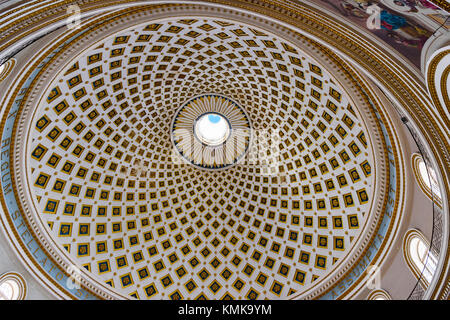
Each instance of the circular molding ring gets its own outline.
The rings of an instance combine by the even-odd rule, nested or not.
[[[0,82],[1,82],[7,78],[12,71],[16,63],[16,61],[13,57],[6,62],[0,66]]]
[[[191,98],[181,105],[177,111],[172,121],[171,130],[171,139],[174,146],[184,160],[188,163],[202,169],[213,170],[223,169],[235,165],[245,157],[251,143],[252,137],[251,123],[248,116],[245,111],[237,102],[226,96],[212,93],[199,95]],[[223,117],[227,122],[229,126],[229,131],[225,140],[218,145],[207,145],[197,136],[196,129],[198,119],[207,114],[217,114]]]

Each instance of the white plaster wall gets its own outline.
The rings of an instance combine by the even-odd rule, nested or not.
[[[0,274],[13,271],[21,274],[25,278],[27,285],[27,293],[26,300],[51,300],[55,299],[48,291],[37,282],[31,274],[27,271],[9,245],[2,230],[0,232]]]
[[[5,234],[3,228],[0,228],[0,274],[13,271],[21,274],[26,279],[27,285],[27,295],[26,299],[37,300],[47,300],[49,299],[54,300],[55,298],[49,291],[36,280],[32,274],[28,271],[9,244]],[[14,57],[16,60],[16,65],[6,79],[0,83],[0,104],[6,94],[7,95],[9,91],[9,84],[13,81],[20,71],[19,66],[27,62],[45,43],[45,41],[51,41],[51,35],[49,35],[32,44],[26,49],[20,52]]]
[[[387,291],[393,299],[406,299],[416,284],[417,280],[409,269],[403,257],[402,245],[403,239],[403,235],[411,228],[417,228],[423,233],[428,240],[431,240],[432,223],[432,208],[431,201],[423,194],[414,177],[411,167],[411,157],[405,158],[408,191],[407,203],[404,214],[405,216],[399,233],[401,236],[396,239],[393,245],[392,249],[381,270],[381,288]],[[55,299],[44,287],[37,282],[31,274],[27,271],[9,245],[3,233],[0,228],[0,274],[11,271],[17,272],[23,275],[27,282],[28,291],[27,295],[27,299]],[[418,151],[417,147],[405,125],[396,117],[395,121],[406,155],[410,155]],[[29,57],[35,53],[38,48],[61,31],[58,31],[37,41],[21,52],[15,57],[19,63],[26,61]],[[7,93],[7,81],[14,78],[14,69],[13,72],[7,80],[0,84],[0,92]],[[371,290],[365,288],[354,298],[359,299],[366,299]],[[396,114],[393,109],[391,115]]]
[[[433,226],[433,209],[431,200],[422,192],[415,178],[412,168],[411,156],[415,153],[419,153],[418,147],[406,126],[402,122],[399,115],[391,106],[384,105],[389,111],[395,126],[404,151],[405,159],[406,190],[407,194],[403,220],[399,230],[398,235],[386,260],[380,268],[381,275],[380,288],[388,292],[392,299],[397,300],[405,300],[413,290],[417,282],[417,279],[410,270],[403,256],[403,237],[408,230],[414,228],[420,230],[431,243],[432,228]],[[365,288],[354,298],[362,300],[367,299],[371,289]]]
[[[0,1],[0,10],[6,9],[7,8],[11,6],[25,1],[21,0],[3,0],[5,1]]]

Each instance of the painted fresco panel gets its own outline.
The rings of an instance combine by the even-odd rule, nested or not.
[[[448,32],[450,40],[450,23],[449,14],[428,1],[422,0],[377,0],[373,1],[361,0],[316,0],[314,1],[326,8],[339,14],[376,35],[388,44],[396,49],[418,67],[420,67],[420,62],[421,52],[427,40],[439,32]],[[379,24],[372,29],[368,27],[368,20],[373,20],[376,10],[379,14]]]

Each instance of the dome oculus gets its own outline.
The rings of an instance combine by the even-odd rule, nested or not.
[[[186,298],[284,298],[300,293],[321,282],[353,253],[355,241],[363,234],[375,197],[375,161],[371,136],[354,105],[338,82],[318,63],[282,39],[239,23],[211,18],[185,20],[173,19],[118,32],[70,61],[49,85],[27,126],[27,134],[17,135],[26,149],[27,188],[32,192],[30,200],[36,209],[36,221],[43,225],[50,238],[78,266],[87,270],[107,288],[126,296],[157,299],[175,296]],[[278,131],[281,151],[277,175],[264,175],[258,166],[241,162],[240,158],[253,156],[255,146],[266,146],[259,133],[265,130]],[[201,120],[197,133],[211,142],[225,140],[221,145],[207,145],[195,137],[195,127]],[[175,149],[175,154],[191,165],[179,166],[169,155]],[[240,139],[245,142],[236,149],[231,148]],[[188,45],[193,54],[182,55]],[[258,152],[262,160],[266,160],[266,152]],[[168,42],[158,42],[161,33]],[[220,128],[223,119],[229,126]],[[239,52],[235,50],[237,43],[242,47]]]
[[[217,146],[222,144],[229,138],[230,134],[230,126],[227,119],[219,114],[211,113],[207,113],[198,118],[195,124],[194,131],[196,138],[200,140],[203,143],[209,146]]]
[[[194,97],[183,104],[175,115],[172,127],[172,138],[175,148],[181,156],[191,164],[199,168],[212,169],[221,169],[237,163],[246,153],[249,147],[251,134],[250,127],[250,123],[247,116],[238,103],[225,96],[217,94],[207,94]]]

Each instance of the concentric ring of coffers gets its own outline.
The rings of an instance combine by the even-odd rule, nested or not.
[[[114,35],[72,60],[49,87],[40,106],[31,121],[27,147],[29,158],[30,186],[36,195],[32,200],[51,239],[67,252],[71,259],[122,294],[144,298],[179,296],[193,298],[202,296],[214,298],[286,297],[302,289],[323,276],[343,257],[351,251],[351,244],[364,227],[370,209],[374,191],[372,143],[365,124],[339,84],[318,64],[290,43],[256,27],[216,18],[173,19],[140,26]],[[176,167],[169,158],[160,158],[162,149],[171,147],[169,122],[186,96],[195,96],[204,92],[218,92],[239,102],[256,128],[270,128],[281,131],[281,142],[291,155],[281,154],[280,175],[264,176],[257,169],[236,166],[219,174],[185,168],[173,174]],[[195,255],[202,255],[209,263],[201,269],[195,266]],[[244,47],[230,68],[226,63],[235,49]],[[216,81],[206,76],[212,69],[222,77]],[[236,187],[236,176],[247,179],[247,185]],[[327,154],[337,146],[342,146],[337,155],[328,159]],[[200,189],[203,200],[197,201],[192,195]],[[249,85],[243,90],[241,78],[248,80]],[[189,51],[181,58],[176,56],[183,49]],[[187,190],[182,188],[189,181],[193,186]],[[105,76],[110,77],[112,85],[106,85]],[[139,141],[143,147],[134,146],[132,141]],[[246,214],[238,208],[243,205],[248,210]],[[200,230],[189,233],[194,224]],[[140,63],[138,57],[151,60]],[[288,277],[289,288],[282,283]],[[191,76],[199,81],[193,86]],[[163,82],[160,74],[168,76]],[[169,192],[160,193],[165,186]],[[154,161],[146,159],[149,153]]]

